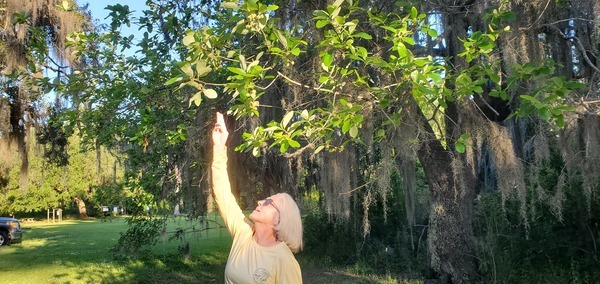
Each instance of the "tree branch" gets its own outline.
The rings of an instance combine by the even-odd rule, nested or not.
[[[328,93],[335,94],[339,94],[339,93],[332,90],[326,89],[305,85],[290,78],[279,71],[277,71],[277,74],[280,76],[284,78],[289,82],[295,85],[310,89],[318,91],[322,91]]]
[[[597,65],[596,67],[590,59],[587,54],[587,51],[583,45],[580,41],[578,37],[574,36],[568,36],[563,33],[559,28],[553,25],[544,25],[556,31],[563,39],[568,40],[572,40],[575,44],[577,48],[580,52],[581,53],[584,60],[595,72],[600,73],[600,69],[598,69]],[[596,57],[593,53],[591,54],[595,57]]]

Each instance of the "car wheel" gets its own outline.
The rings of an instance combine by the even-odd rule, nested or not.
[[[8,237],[6,233],[2,231],[0,231],[0,246],[7,245],[8,243]]]

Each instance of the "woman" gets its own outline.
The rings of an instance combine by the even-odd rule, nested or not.
[[[233,238],[233,242],[225,270],[225,283],[302,283],[300,267],[293,254],[302,249],[302,226],[300,212],[297,205],[290,195],[282,193],[271,196],[259,202],[255,209],[249,216],[253,223],[247,220],[232,194],[227,171],[227,154],[225,145],[228,137],[228,132],[222,114],[217,112],[217,120],[212,133],[213,144],[212,183],[215,199],[222,217],[229,232]]]

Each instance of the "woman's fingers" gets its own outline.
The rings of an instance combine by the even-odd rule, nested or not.
[[[219,112],[217,112],[217,117],[215,126],[215,130],[222,132],[227,132],[226,125],[224,119],[223,114]]]

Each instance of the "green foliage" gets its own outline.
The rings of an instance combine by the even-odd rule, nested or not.
[[[118,183],[122,183],[123,171],[121,166],[115,164],[118,157],[113,156],[107,149],[102,147],[99,151],[87,151],[82,149],[77,137],[71,136],[66,143],[61,141],[65,149],[55,149],[60,163],[52,163],[45,158],[46,150],[33,139],[28,158],[29,166],[28,185],[29,191],[22,191],[19,186],[19,178],[21,163],[14,151],[7,160],[19,160],[8,167],[7,184],[2,189],[0,199],[6,206],[0,207],[0,214],[34,212],[40,212],[50,208],[62,208],[66,211],[72,208],[76,208],[72,198],[78,198],[88,203],[88,208],[92,210],[97,205],[104,205],[101,200],[95,200],[96,195],[102,195],[95,189],[111,188],[118,187]],[[50,139],[44,131],[40,136],[41,140]],[[63,132],[54,138],[66,139]],[[98,166],[105,171],[98,171]]]
[[[351,226],[337,225],[329,221],[327,215],[322,212],[308,212],[303,216],[304,236],[304,248],[302,254],[314,258],[319,258],[323,265],[329,265],[333,264],[340,265],[347,265],[355,263],[358,259],[357,248],[358,236],[357,232],[353,230]],[[345,242],[339,242],[342,238]]]
[[[184,38],[188,30],[198,25],[196,15],[202,14],[202,7],[186,3],[167,2],[150,6],[139,19],[132,19],[129,5],[109,5],[111,23],[108,30],[97,29],[82,33],[74,33],[69,38],[68,46],[73,50],[73,55],[86,64],[77,67],[64,84],[54,86],[59,93],[72,101],[73,107],[61,112],[67,131],[77,129],[85,147],[106,146],[126,156],[128,168],[124,185],[101,187],[109,191],[121,189],[126,191],[118,195],[126,198],[119,203],[126,203],[132,213],[145,215],[145,206],[169,208],[169,204],[159,202],[159,198],[176,200],[175,194],[163,194],[164,189],[172,193],[178,185],[179,192],[185,192],[190,181],[179,182],[173,176],[175,171],[180,174],[189,161],[198,159],[186,155],[185,150],[197,146],[191,146],[202,141],[189,141],[190,132],[199,134],[201,126],[197,125],[200,111],[194,108],[189,109],[190,104],[199,99],[191,86],[181,86],[179,93],[174,93],[176,86],[170,86],[177,80],[169,80],[177,70],[203,77],[209,70],[206,65],[194,64],[193,68],[189,65],[175,63],[187,56],[179,44],[179,39]],[[143,36],[134,40],[133,36],[121,33],[121,27],[135,25]],[[212,98],[217,94],[214,90],[205,88],[199,91]],[[130,48],[138,50],[132,56]],[[188,168],[189,171],[197,172],[195,168]],[[187,37],[185,43],[192,43]]]
[[[515,66],[516,70],[508,82],[508,88],[514,87],[534,77],[541,78],[546,78],[545,83],[534,89],[530,95],[519,95],[521,106],[514,115],[521,117],[531,114],[535,114],[545,121],[552,121],[559,127],[565,127],[564,113],[576,110],[569,101],[569,96],[574,91],[585,89],[586,85],[575,80],[569,80],[563,77],[553,75],[555,63],[550,60],[547,64],[540,66],[535,66],[531,64],[526,64],[522,66]]]
[[[68,163],[68,154],[66,150],[68,142],[68,136],[61,127],[57,127],[55,123],[50,122],[47,124],[42,126],[40,130],[36,134],[37,142],[44,147],[44,152],[43,156],[47,159],[47,161],[55,165],[62,166],[66,166]]]
[[[447,103],[469,100],[474,96],[488,95],[506,100],[518,82],[542,76],[545,67],[528,66],[510,75],[507,84],[503,84],[500,71],[500,63],[491,56],[497,53],[496,42],[500,35],[511,30],[505,23],[515,18],[505,3],[489,14],[489,32],[477,31],[462,40],[465,49],[457,56],[466,60],[466,68],[456,69],[439,58],[428,56],[414,56],[413,49],[417,32],[435,38],[438,34],[425,23],[427,16],[420,13],[413,7],[402,13],[380,14],[360,8],[356,2],[338,0],[324,10],[314,10],[312,21],[324,36],[319,42],[310,43],[294,36],[297,30],[283,31],[277,27],[278,20],[270,16],[279,7],[256,1],[249,1],[240,6],[229,3],[222,6],[224,13],[216,19],[221,24],[193,31],[188,31],[183,39],[188,55],[185,61],[180,62],[177,76],[171,78],[168,83],[180,82],[179,88],[194,87],[197,91],[188,103],[200,105],[203,97],[211,98],[228,95],[235,101],[228,111],[237,117],[258,116],[260,112],[260,98],[276,78],[305,88],[326,104],[302,109],[286,109],[285,114],[293,116],[293,124],[270,122],[243,135],[244,141],[235,150],[252,152],[255,156],[261,155],[262,146],[277,147],[282,153],[308,145],[316,152],[326,149],[334,152],[339,146],[331,143],[336,131],[344,135],[343,143],[361,140],[359,133],[363,123],[365,104],[386,115],[381,131],[398,123],[402,112],[389,112],[393,109],[403,109],[406,95],[411,94],[425,113],[434,113],[447,107]],[[565,102],[564,96],[582,86],[553,77],[551,83],[528,95],[520,95],[521,106],[515,114],[521,117],[535,113],[546,119],[550,119],[560,126],[564,125],[563,112],[572,110]],[[309,51],[318,55],[321,65],[310,75],[318,77],[318,84],[303,85],[285,71]],[[361,16],[369,19],[377,34],[383,34],[384,43],[391,47],[389,55],[371,53],[366,46],[372,38],[372,30],[362,30]],[[386,86],[377,85],[365,70],[376,70],[396,83]],[[226,81],[210,81],[212,73],[228,75]],[[454,144],[457,152],[465,152],[463,139]],[[444,139],[440,122],[432,122],[433,127],[438,128],[439,138]],[[252,44],[239,45],[242,39],[252,39]]]
[[[137,258],[142,253],[158,242],[161,236],[161,230],[164,230],[165,220],[156,218],[136,218],[135,217],[127,219],[128,227],[127,231],[120,233],[120,237],[116,245],[111,250],[115,259],[122,259]]]
[[[511,283],[592,283],[600,281],[600,275],[595,268],[599,261],[599,252],[596,246],[600,225],[599,199],[588,200],[579,183],[568,183],[567,188],[557,189],[559,178],[564,165],[558,153],[553,153],[550,160],[537,170],[541,173],[538,187],[531,186],[528,190],[530,215],[534,221],[526,232],[520,224],[519,205],[514,202],[508,202],[506,208],[502,206],[503,201],[499,192],[490,193],[480,196],[474,220],[476,236],[478,240],[478,251],[482,273],[488,277],[490,282]],[[555,203],[544,200],[544,198],[558,198]],[[583,204],[591,203],[591,212]],[[557,210],[556,205],[561,207],[560,214]]]
[[[362,275],[377,274],[392,274],[400,271],[405,275],[420,275],[427,267],[427,213],[428,191],[422,169],[418,169],[417,186],[417,191],[414,197],[417,208],[415,213],[416,225],[409,225],[405,203],[406,194],[403,189],[403,182],[397,172],[393,171],[391,175],[390,190],[386,192],[379,192],[379,198],[368,206],[369,233],[365,235],[362,227],[365,212],[357,211],[346,224],[340,220],[332,220],[321,208],[309,206],[316,200],[305,200],[303,208],[304,241],[306,245],[301,255],[315,260],[320,265],[353,266],[352,272]],[[352,198],[352,206],[363,207],[363,195],[367,193],[363,192]],[[387,204],[383,205],[383,199]]]

